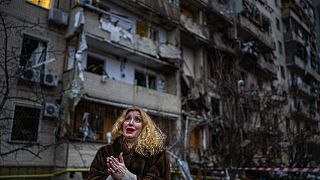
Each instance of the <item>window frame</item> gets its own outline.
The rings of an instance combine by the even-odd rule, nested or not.
[[[13,102],[12,104],[13,110],[10,117],[10,135],[9,142],[12,143],[30,144],[35,144],[39,143],[39,136],[41,131],[43,116],[43,107],[39,104],[33,104],[25,102]],[[39,114],[37,132],[36,139],[35,141],[21,140],[12,140],[12,136],[13,132],[12,129],[13,129],[16,107],[17,106],[32,108],[41,110],[40,111]]]
[[[157,77],[156,73],[151,72],[147,70],[144,71],[139,69],[140,68],[135,68],[134,71],[134,85],[150,89],[158,91],[157,90]],[[145,79],[146,86],[142,86],[137,84],[136,79],[136,73],[140,73],[140,74],[144,75]],[[149,82],[150,76],[154,77],[154,88],[150,87],[150,80]]]
[[[39,37],[39,36],[27,33],[23,33],[21,45],[19,60],[19,67],[24,68],[31,68],[27,66],[27,63],[30,62],[30,59],[27,60],[25,65],[21,65],[20,63],[21,63],[22,52],[23,50],[24,38],[28,38],[32,40],[38,41],[38,43],[44,43],[45,45],[45,60],[42,62],[48,61],[49,59],[49,55],[48,51],[50,43],[51,42],[47,39],[42,37]],[[44,63],[44,64],[37,67],[35,68],[39,68],[43,67],[45,69],[47,65],[47,64]]]
[[[103,75],[107,75],[107,69],[106,67],[107,63],[106,58],[105,58],[102,56],[91,52],[87,52],[86,54],[86,58],[84,66],[86,72],[87,72],[97,75],[101,76]],[[88,64],[89,60],[88,62],[89,57],[97,61],[99,61],[103,62],[102,71],[100,75],[99,73],[90,71],[89,66],[88,68]],[[98,67],[101,65],[96,66]]]

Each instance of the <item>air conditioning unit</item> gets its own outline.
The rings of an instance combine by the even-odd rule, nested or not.
[[[49,22],[51,22],[58,25],[67,25],[68,23],[68,14],[60,10],[55,8],[51,8],[49,12],[49,14],[48,18]]]
[[[43,115],[46,117],[51,117],[58,118],[59,116],[59,106],[56,104],[47,102],[44,104],[44,108]]]
[[[54,72],[46,72],[43,77],[43,84],[47,86],[56,87],[58,86],[58,74]]]
[[[33,69],[28,69],[24,70],[21,76],[21,79],[28,81],[36,82],[40,82],[41,72],[41,70],[40,69],[36,69],[32,68]]]

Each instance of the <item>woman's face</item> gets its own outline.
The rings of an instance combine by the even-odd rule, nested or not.
[[[123,129],[124,135],[128,142],[134,142],[141,132],[142,128],[142,119],[141,115],[139,111],[131,111],[126,115],[125,120],[123,123]]]

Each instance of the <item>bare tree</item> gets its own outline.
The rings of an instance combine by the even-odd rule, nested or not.
[[[18,20],[10,14],[5,11],[6,7],[10,4],[11,0],[1,0],[0,3],[0,81],[0,125],[1,131],[0,136],[1,148],[2,146],[0,157],[2,157],[22,151],[26,151],[38,158],[42,158],[40,154],[53,144],[25,143],[20,146],[15,146],[14,148],[8,144],[12,131],[10,127],[13,117],[14,109],[11,102],[23,102],[27,103],[32,107],[41,107],[47,99],[55,100],[59,100],[61,92],[61,90],[57,89],[53,91],[46,90],[38,81],[34,82],[34,79],[30,79],[26,80],[29,76],[32,69],[38,69],[40,74],[39,77],[43,76],[44,67],[47,63],[46,57],[55,57],[63,54],[63,51],[53,50],[53,47],[49,47],[42,51],[34,50],[38,47],[30,47],[30,43],[26,43],[24,35],[25,32],[38,32],[42,24],[39,22],[36,23]],[[31,64],[27,61],[33,56],[37,56],[37,64]],[[22,135],[28,135],[28,133],[18,132]],[[19,124],[16,126],[23,126],[28,124]],[[45,129],[42,133],[47,133]],[[26,46],[22,47],[23,42]],[[18,127],[15,131],[19,131]],[[26,50],[23,48],[30,48]],[[28,114],[29,112],[22,112]]]

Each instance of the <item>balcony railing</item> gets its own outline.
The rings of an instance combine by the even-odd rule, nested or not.
[[[300,83],[302,84],[297,85],[299,84],[291,85],[291,86],[290,90],[294,93],[300,94],[305,97],[312,99],[316,98],[317,94],[314,92],[312,90],[311,86],[305,83]]]
[[[212,12],[217,16],[221,17],[218,19],[222,19],[225,22],[230,25],[233,24],[233,16],[232,18],[233,11],[232,13],[230,9],[228,9],[226,4],[223,4],[223,2],[219,2],[219,0],[211,0],[209,6],[209,13]]]
[[[282,17],[285,19],[287,19],[291,17],[292,18],[300,25],[302,26],[304,30],[308,32],[310,35],[310,29],[306,23],[298,17],[299,16],[290,9],[284,9],[282,12]]]
[[[289,68],[295,69],[299,71],[304,71],[305,69],[305,63],[302,59],[302,58],[296,55],[295,55],[291,56],[291,58],[289,57],[287,57],[287,61],[286,63]]]
[[[251,22],[247,18],[243,16],[239,16],[239,21],[242,31],[244,36],[252,39],[253,37],[255,40],[255,41],[262,51],[271,51],[275,49],[273,40],[267,32],[263,32],[260,28]]]
[[[68,29],[68,33],[71,34],[78,30],[73,26],[74,22],[78,21],[75,15],[82,11],[82,19],[86,19],[82,29],[84,34],[92,39],[96,39],[100,44],[94,42],[94,46],[98,46],[97,48],[105,49],[109,47],[110,51],[124,51],[128,54],[133,54],[136,56],[144,57],[147,56],[152,59],[161,63],[161,58],[170,59],[174,61],[176,59],[180,59],[181,51],[176,47],[170,44],[163,44],[146,37],[143,37],[130,31],[130,28],[127,28],[120,25],[116,25],[111,21],[110,14],[101,10],[97,13],[93,11],[89,11],[78,7],[79,8],[74,8],[72,14],[70,18],[70,25]],[[120,19],[127,25],[133,27],[135,22],[131,21],[128,19]],[[102,13],[106,16],[100,16],[99,13]],[[168,62],[163,61],[164,64]],[[97,10],[96,8],[91,10]]]
[[[208,41],[209,39],[209,29],[197,23],[192,21],[192,19],[188,18],[183,14],[181,14],[180,21],[181,21],[181,25],[187,30],[192,33],[198,36],[204,40]]]
[[[286,32],[284,35],[284,39],[286,43],[287,42],[294,41],[299,43],[304,46],[305,44],[305,40],[294,32],[292,31],[288,31],[290,32]]]
[[[274,64],[270,62],[267,62],[264,60],[258,55],[257,56],[249,53],[245,53],[240,63],[243,68],[254,73],[254,74],[258,74],[262,77],[264,77],[268,79],[272,79],[276,77],[277,72],[276,68]]]
[[[311,67],[307,67],[306,70],[307,74],[308,74],[314,78],[315,80],[320,81],[320,75],[317,71],[316,69],[315,71],[315,69]]]
[[[303,105],[301,102],[299,105],[293,106],[291,108],[291,117],[295,118],[295,117],[299,119],[304,119],[312,121],[320,121],[320,119],[319,112],[318,112],[314,109],[315,110],[310,110],[313,109],[309,106],[311,105]]]
[[[157,15],[159,15],[160,18],[163,18],[172,22],[175,24],[179,24],[180,14],[179,8],[175,5],[170,3],[166,0],[110,0],[113,2],[121,6],[128,8],[128,7],[132,9],[132,7],[136,7],[138,9],[144,9]]]
[[[117,102],[125,104],[133,104],[141,107],[145,107],[156,110],[175,114],[179,114],[181,105],[179,97],[175,95],[161,92],[154,90],[138,86],[115,80],[109,79],[104,80],[104,82],[101,81],[101,76],[99,75],[87,72],[84,72],[84,87],[83,92],[89,97],[107,100],[113,102]]]
[[[290,8],[301,16],[302,19],[303,17],[303,21],[308,21],[312,23],[314,23],[315,18],[315,14],[314,10],[310,8],[313,3],[308,0],[303,1],[299,0],[293,0],[289,2],[283,4],[284,9],[286,9]],[[310,14],[310,11],[313,11],[312,13],[313,15]],[[306,4],[301,4],[304,3]]]

